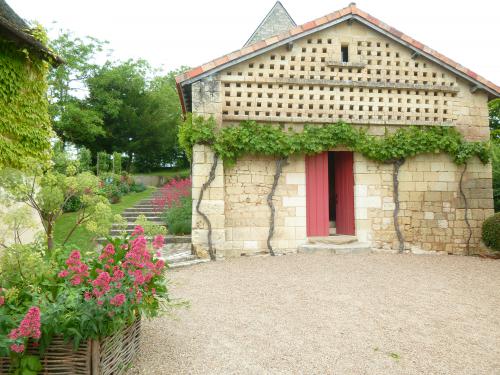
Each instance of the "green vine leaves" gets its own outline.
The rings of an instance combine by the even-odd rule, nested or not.
[[[282,126],[259,124],[253,121],[245,121],[237,125],[224,127],[216,130],[216,121],[211,117],[207,119],[200,116],[194,116],[190,114],[179,127],[179,141],[187,156],[191,159],[192,149],[195,144],[211,145],[218,156],[222,158],[228,165],[232,165],[242,156],[246,154],[263,155],[284,158],[294,154],[315,154],[342,146],[359,153],[369,159],[383,163],[388,163],[426,153],[448,153],[457,165],[462,165],[476,155],[485,165],[490,159],[490,142],[471,142],[464,140],[462,135],[454,128],[438,126],[411,126],[399,129],[393,133],[386,132],[384,136],[369,135],[363,128],[356,128],[343,122],[321,126],[305,125],[302,132],[287,130]]]
[[[22,169],[28,168],[34,160],[47,163],[50,159],[50,139],[53,135],[48,113],[47,86],[47,76],[49,65],[34,53],[30,54],[28,50],[16,43],[0,37],[0,168],[11,167]],[[44,32],[40,29],[36,29],[36,37],[43,39]]]

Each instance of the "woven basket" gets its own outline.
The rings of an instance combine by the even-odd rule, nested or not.
[[[133,361],[140,345],[140,319],[137,319],[134,323],[120,331],[112,335],[99,340],[90,340],[81,344],[76,352],[74,351],[71,343],[65,343],[61,337],[55,337],[40,360],[44,370],[39,374],[48,375],[114,375],[123,374]],[[0,374],[8,374],[10,366],[9,358],[0,358]],[[38,350],[30,345],[27,352],[30,354],[38,355]]]

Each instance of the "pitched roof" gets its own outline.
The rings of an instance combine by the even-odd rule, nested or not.
[[[189,88],[190,84],[204,77],[288,43],[313,33],[348,20],[353,19],[365,25],[406,46],[418,54],[442,66],[474,84],[475,87],[487,91],[490,97],[500,97],[500,87],[422,43],[408,36],[358,8],[352,2],[349,6],[299,26],[294,27],[285,32],[254,43],[178,75],[176,81],[183,110],[185,110],[185,94],[189,91],[183,88]]]
[[[245,44],[244,47],[252,44],[256,42],[284,32],[292,28],[297,26],[295,22],[283,6],[280,1],[277,1],[269,12]]]
[[[4,35],[10,39],[27,44],[40,54],[46,59],[50,58],[51,61],[56,65],[63,63],[63,60],[38,40],[29,33],[29,25],[7,4],[5,0],[0,0],[0,35]]]

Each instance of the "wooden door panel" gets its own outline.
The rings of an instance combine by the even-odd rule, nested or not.
[[[306,206],[307,236],[329,236],[329,207],[328,165],[328,152],[323,153],[306,157]]]
[[[334,171],[335,175],[336,209],[336,234],[355,235],[354,203],[354,187],[353,164],[353,152],[335,152],[334,158],[335,162]]]

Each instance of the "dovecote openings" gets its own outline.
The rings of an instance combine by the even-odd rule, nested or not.
[[[223,120],[236,121],[249,119],[258,121],[313,122],[324,123],[343,120],[353,123],[400,124],[449,124],[454,122],[453,105],[459,91],[455,77],[430,62],[420,58],[412,58],[411,51],[359,25],[353,26],[339,25],[294,42],[292,48],[284,46],[222,71],[221,75]]]

